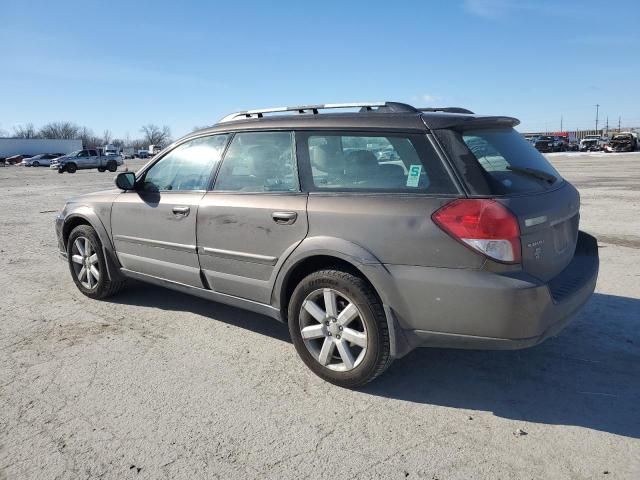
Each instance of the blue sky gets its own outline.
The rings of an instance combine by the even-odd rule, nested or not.
[[[601,104],[601,119],[640,126],[640,6],[636,0],[618,0],[613,7],[602,1],[455,0],[389,1],[224,1],[50,1],[2,0],[0,15],[0,129],[11,132],[13,125],[33,122],[37,127],[52,120],[68,120],[91,127],[97,134],[108,128],[117,136],[136,138],[142,124],[169,125],[175,138],[190,131],[194,126],[209,125],[231,111],[259,107],[311,103],[378,100],[404,101],[419,106],[463,106],[482,113],[514,115],[522,120],[521,130],[558,130],[562,114],[565,128],[593,127],[596,103]]]

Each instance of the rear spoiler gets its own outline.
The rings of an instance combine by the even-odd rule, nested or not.
[[[512,128],[520,124],[519,120],[513,117],[501,116],[492,116],[460,115],[452,114],[450,115],[441,115],[435,116],[423,115],[422,117],[425,124],[429,129],[446,129],[463,130],[487,128]]]

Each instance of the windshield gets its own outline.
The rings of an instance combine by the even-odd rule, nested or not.
[[[465,180],[472,194],[485,195],[509,195],[539,192],[554,188],[562,181],[561,176],[539,152],[517,132],[511,128],[488,128],[490,129],[466,130],[461,132],[450,130],[442,130],[436,131]]]
[[[631,135],[625,134],[622,134],[618,135],[614,135],[612,139],[613,140],[629,140],[631,139]]]

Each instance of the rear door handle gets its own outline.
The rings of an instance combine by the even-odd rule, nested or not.
[[[291,225],[296,221],[297,217],[297,213],[295,212],[282,211],[272,212],[272,217],[274,221],[278,224],[285,225]]]
[[[177,216],[188,216],[190,212],[190,207],[188,206],[174,206],[172,210],[173,214]]]

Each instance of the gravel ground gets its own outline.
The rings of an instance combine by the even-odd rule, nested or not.
[[[421,349],[394,363],[384,376],[360,391],[341,390],[316,378],[298,359],[285,326],[264,317],[151,286],[132,282],[124,293],[108,301],[90,301],[75,289],[66,266],[57,255],[52,220],[68,196],[110,187],[113,174],[90,171],[61,175],[44,168],[0,167],[0,460],[0,479],[106,478],[113,479],[242,478],[428,479],[513,478],[640,478],[640,154],[551,154],[550,159],[582,192],[582,227],[600,240],[601,271],[596,294],[567,330],[537,347],[516,352],[494,352]]]

